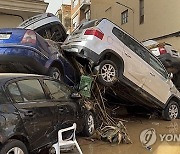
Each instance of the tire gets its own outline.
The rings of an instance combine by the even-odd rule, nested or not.
[[[118,78],[118,69],[115,63],[110,60],[105,60],[101,62],[99,66],[99,70],[98,81],[105,86],[111,86],[116,83],[116,82]]]
[[[171,101],[166,107],[163,111],[162,114],[164,119],[170,121],[173,119],[178,119],[180,115],[180,108],[177,102],[173,101]]]
[[[88,111],[85,116],[85,123],[84,127],[83,134],[88,137],[92,136],[95,130],[95,121],[94,116],[92,112]]]
[[[49,72],[48,70],[48,75],[54,78],[55,79],[60,80],[58,81],[62,81],[63,77],[63,76],[60,70],[56,67],[50,67]]]
[[[11,154],[11,153],[15,154],[17,153],[13,151],[15,150],[19,150],[19,153],[21,150],[22,154],[28,154],[28,151],[24,143],[18,140],[12,139],[10,140],[4,145],[2,147],[0,151],[0,154]]]

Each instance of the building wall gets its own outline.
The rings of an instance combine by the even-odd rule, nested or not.
[[[168,0],[144,0],[144,22],[143,24],[139,24],[139,0],[110,0],[112,1],[106,0],[91,0],[91,19],[98,19],[104,17],[108,18],[132,35],[140,41],[141,41],[162,36],[173,33],[179,31],[180,31],[180,12],[179,8],[180,4],[180,1],[175,1],[171,2]],[[165,41],[172,44],[176,49],[180,49],[180,44],[177,43],[178,38],[177,37],[173,38],[169,37],[169,38],[158,40],[159,41]],[[121,25],[121,13],[128,9],[128,23]],[[118,1],[134,10],[134,12],[126,7],[123,6],[116,3]]]
[[[38,14],[43,13],[45,12],[48,5],[48,4],[41,0],[21,0],[0,0],[0,28],[10,28],[18,26],[22,21],[27,19],[33,16]]]
[[[76,6],[74,8],[73,5],[73,0],[71,0],[71,25],[72,29],[71,29],[73,32],[73,29],[77,28],[73,26],[73,21],[74,21],[76,20],[72,20],[76,17],[77,20],[78,18],[78,22],[77,25],[81,24],[82,22],[86,21],[86,17],[85,12],[89,10],[90,8],[90,0],[77,0],[78,2]]]
[[[61,4],[61,8],[58,10],[57,14],[58,13],[57,15],[59,18],[61,22],[65,28],[67,32],[69,32],[71,28],[71,5],[67,5],[63,4],[62,6]]]

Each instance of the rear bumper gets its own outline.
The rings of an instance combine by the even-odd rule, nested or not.
[[[36,49],[30,48],[9,47],[1,47],[0,45],[0,72],[15,72],[28,73],[32,73],[45,74],[46,70],[45,66],[46,58],[41,55],[38,53],[37,53]]]
[[[78,57],[80,57],[84,59],[86,59],[92,63],[93,64],[99,63],[98,62],[100,58],[100,55],[99,55],[93,51],[87,48],[82,46],[78,46],[74,45],[70,46],[69,45],[67,46],[63,45],[65,46],[62,46],[63,50],[64,50],[68,53]]]

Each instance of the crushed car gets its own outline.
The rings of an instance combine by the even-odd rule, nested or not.
[[[10,72],[17,73],[15,72],[26,73],[31,73],[47,75],[54,77],[56,79],[61,80],[68,84],[72,86],[76,84],[78,80],[78,76],[77,72],[70,63],[63,55],[63,51],[58,48],[53,46],[51,41],[46,40],[34,31],[25,29],[15,28],[9,29],[11,28],[6,28],[8,29],[0,29],[0,72]]]
[[[64,42],[64,41],[67,37],[66,31],[64,27],[58,18],[54,15],[50,13],[44,13],[32,17],[26,20],[17,27],[18,28],[29,29],[33,30],[43,37],[43,38],[52,40],[58,42]]]
[[[93,134],[95,126],[94,113],[86,109],[78,94],[74,90],[58,80],[52,78],[47,76],[29,74],[7,73],[1,73],[0,76],[0,144],[0,154],[9,154],[20,153],[27,154],[30,152],[34,152],[36,153],[45,148],[51,147],[53,144],[57,142],[57,134],[58,130],[68,127],[75,123],[77,124],[77,133],[82,132],[87,136],[91,136]],[[69,137],[68,134],[64,134],[64,138]]]
[[[65,41],[62,46],[66,53],[73,55],[87,70],[87,72],[91,72],[88,69],[90,68],[92,72],[96,75],[99,82],[106,87],[110,87],[107,93],[107,99],[112,96],[118,98],[123,102],[127,104],[133,103],[148,107],[148,108],[157,110],[161,114],[165,120],[169,120],[176,119],[180,117],[180,93],[176,88],[171,80],[173,75],[168,73],[161,61],[155,56],[145,47],[134,38],[127,33],[108,19],[104,18],[102,19],[89,21],[82,24],[78,27],[74,31]]]
[[[156,56],[159,58],[166,68],[171,70],[172,73],[177,73],[179,70],[178,66],[180,63],[180,53],[173,48],[171,44],[165,42],[159,43],[157,41],[151,40],[146,40],[148,41],[144,41],[143,44],[145,46]]]
[[[161,43],[158,42],[153,40],[148,40],[143,42],[143,45],[147,47],[153,54],[159,58],[166,68],[169,73],[173,73],[173,78],[172,80],[178,90],[180,89],[180,67],[179,69],[180,61],[180,55],[179,51],[175,50],[172,46],[171,44],[165,42]]]

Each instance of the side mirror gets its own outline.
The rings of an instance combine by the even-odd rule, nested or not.
[[[73,99],[79,99],[83,97],[79,94],[81,93],[72,93],[70,97]]]
[[[168,79],[170,79],[170,81],[173,77],[173,73],[169,73],[171,74],[168,74]]]

